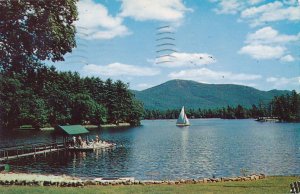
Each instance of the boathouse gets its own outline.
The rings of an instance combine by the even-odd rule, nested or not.
[[[87,129],[80,125],[67,125],[61,126],[63,125],[58,125],[55,130],[56,130],[57,133],[62,133],[63,135],[63,141],[64,143],[68,142],[69,137],[72,136],[76,136],[89,133],[89,131]]]

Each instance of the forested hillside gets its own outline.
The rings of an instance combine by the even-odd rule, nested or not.
[[[221,108],[211,109],[200,109],[202,108],[194,109],[186,109],[185,113],[187,114],[188,118],[211,118],[234,119],[243,119],[250,118],[269,117],[277,119],[275,120],[290,122],[300,122],[300,95],[294,90],[290,93],[283,95],[274,97],[271,102],[266,104],[261,102],[257,105],[253,104],[251,108],[247,108],[240,105],[235,107],[229,106]],[[145,109],[144,119],[177,119],[180,113],[180,109],[153,110]]]
[[[258,90],[254,88],[246,86],[227,84],[206,84],[185,80],[172,80],[156,86],[142,91],[134,91],[138,100],[143,101],[145,109],[154,110],[180,109],[182,105],[188,108],[197,109],[199,108],[204,109],[212,109],[221,108],[229,106],[236,106],[240,105],[246,108],[251,108],[253,104],[257,105],[260,103],[269,103],[275,96],[279,96],[283,94],[290,93],[290,91],[286,91],[272,90],[267,92]]]

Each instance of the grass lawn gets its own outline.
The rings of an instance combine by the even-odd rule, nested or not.
[[[63,194],[81,194],[85,193],[92,194],[100,193],[107,194],[132,194],[136,193],[159,194],[163,194],[165,193],[172,194],[176,193],[181,194],[192,194],[207,193],[207,194],[218,193],[268,193],[272,194],[277,193],[289,193],[290,188],[289,183],[300,180],[300,177],[289,177],[277,176],[275,177],[268,177],[265,179],[255,181],[239,182],[235,182],[200,184],[193,184],[171,185],[149,185],[141,186],[143,185],[121,186],[87,186],[83,188],[77,188],[71,187],[67,188],[59,187],[49,187],[27,186],[0,186],[0,193],[11,194],[15,194],[19,193],[26,194],[56,193]]]

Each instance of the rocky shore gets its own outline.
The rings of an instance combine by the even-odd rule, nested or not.
[[[74,177],[63,175],[58,176],[54,175],[27,174],[25,173],[0,173],[0,185],[4,185],[9,186],[9,185],[38,186],[45,186],[68,187],[81,187],[91,185],[100,185],[104,186],[111,185],[142,185],[163,184],[167,185],[190,184],[201,184],[222,182],[243,181],[253,181],[266,178],[265,174],[255,174],[247,176],[232,177],[210,178],[196,179],[164,180],[160,181],[154,180],[136,180],[132,177],[119,178],[109,179],[102,178],[88,179],[83,179],[76,177]]]

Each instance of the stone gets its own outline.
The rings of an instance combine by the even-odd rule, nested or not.
[[[147,185],[143,182],[140,182],[140,185]]]
[[[175,181],[168,181],[169,186],[170,185],[174,185],[175,183]]]
[[[266,176],[264,174],[260,174],[259,177],[260,179],[264,179]]]

